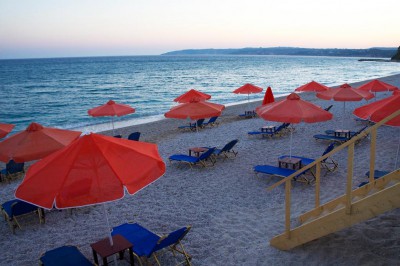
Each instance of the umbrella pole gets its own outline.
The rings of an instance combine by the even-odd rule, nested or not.
[[[345,129],[344,125],[345,119],[345,100],[343,103],[343,112],[342,125],[342,129]]]
[[[111,117],[112,119],[112,127],[113,137],[115,135],[114,131],[114,127],[113,116]]]
[[[103,205],[103,209],[105,214],[107,226],[108,236],[110,244],[110,246],[113,246],[113,241],[111,233],[111,227],[109,221],[108,215],[105,205],[107,204],[105,203],[101,204]],[[116,257],[116,254],[113,255],[114,264],[117,265],[118,265]]]
[[[291,130],[290,129],[291,134],[290,135],[290,151],[289,155],[290,153],[290,157],[291,159],[292,151],[292,135],[293,131]]]
[[[394,171],[395,170],[397,169],[397,165],[399,156],[400,146],[400,135],[399,137],[399,141],[396,155],[395,167]]]

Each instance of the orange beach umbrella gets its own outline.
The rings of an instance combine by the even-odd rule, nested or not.
[[[112,123],[113,135],[114,133],[114,126],[113,117],[116,116],[122,116],[136,112],[135,111],[135,109],[128,105],[124,104],[117,103],[113,100],[109,100],[106,104],[93,108],[88,110],[88,114],[91,116],[95,117],[106,116],[111,116],[112,118]]]
[[[330,88],[326,86],[315,81],[312,81],[295,89],[296,92],[315,92],[326,91],[330,89]]]
[[[198,91],[194,89],[192,89],[174,99],[175,102],[181,103],[185,103],[193,101],[193,100],[197,101],[208,100],[211,98],[211,95]]]
[[[165,173],[165,164],[158,152],[157,145],[144,142],[134,142],[126,139],[122,139],[91,133],[91,134],[83,136],[62,149],[35,163],[28,170],[24,179],[15,192],[17,198],[49,210],[54,207],[58,209],[84,206],[117,200],[123,198],[125,189],[130,194],[134,194],[156,180]]]
[[[0,123],[0,138],[4,138],[8,133],[10,133],[15,126],[15,125],[12,124]]]
[[[247,105],[250,105],[249,104],[249,95],[254,93],[258,93],[262,92],[263,89],[262,88],[249,83],[246,84],[234,90],[233,93],[238,94],[246,94],[248,95],[247,100],[248,98],[248,102]]]
[[[72,141],[76,139],[81,135],[81,131],[76,131],[66,130],[48,127],[44,127],[37,123],[33,122],[24,130],[0,142],[0,161],[7,162],[11,159],[17,162],[23,162],[40,159],[62,148],[67,145]]]

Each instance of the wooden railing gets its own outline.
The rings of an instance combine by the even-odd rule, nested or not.
[[[352,210],[352,184],[354,161],[354,145],[369,134],[371,135],[370,156],[370,172],[369,181],[370,183],[374,182],[375,159],[376,149],[376,143],[377,129],[386,122],[400,115],[400,109],[384,119],[372,126],[366,129],[356,136],[352,137],[352,138],[334,149],[330,152],[317,159],[312,163],[300,169],[291,175],[281,180],[268,188],[268,190],[271,190],[284,183],[285,183],[285,231],[287,238],[290,238],[291,224],[290,225],[291,199],[291,180],[298,175],[307,170],[315,166],[316,167],[315,176],[315,209],[320,208],[320,186],[321,166],[321,162],[327,158],[348,147],[347,179],[345,198],[346,196],[346,214],[350,214]]]

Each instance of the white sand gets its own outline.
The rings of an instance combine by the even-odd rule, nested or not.
[[[184,241],[186,249],[193,257],[193,265],[295,265],[301,264],[314,265],[394,265],[400,263],[400,210],[393,211],[286,252],[275,249],[269,245],[269,239],[284,231],[284,186],[279,187],[271,191],[265,189],[280,179],[268,176],[256,177],[252,171],[252,166],[259,164],[277,164],[277,157],[289,153],[289,136],[273,139],[249,138],[246,133],[271,123],[258,118],[252,119],[240,119],[236,116],[243,111],[246,106],[234,106],[227,109],[219,119],[220,126],[202,130],[197,133],[177,131],[177,126],[187,122],[172,119],[118,130],[125,137],[132,131],[142,131],[141,140],[157,143],[161,155],[167,164],[167,170],[164,176],[154,183],[133,196],[127,195],[122,200],[106,204],[111,225],[115,226],[127,221],[134,221],[157,233],[166,233],[188,224],[193,228]],[[13,235],[5,221],[0,223],[1,265],[37,265],[38,259],[44,251],[68,244],[78,246],[85,256],[93,260],[89,244],[107,236],[107,230],[102,205],[75,209],[72,213],[54,210],[46,213],[46,224],[42,225],[30,221]],[[293,135],[292,154],[313,158],[321,155],[328,143],[315,141],[312,136],[325,130],[342,127],[343,103],[316,99],[312,92],[300,96],[323,107],[334,105],[331,111],[334,115],[334,120],[315,124],[298,124]],[[236,138],[240,140],[236,148],[239,152],[237,158],[218,162],[214,167],[190,169],[187,165],[169,164],[168,156],[177,153],[186,153],[189,146],[216,146],[221,147],[229,141]],[[375,168],[393,170],[400,128],[381,127],[378,132],[378,151]],[[321,201],[325,202],[344,193],[347,151],[345,149],[333,158],[339,162],[339,170],[322,178]],[[295,225],[298,215],[312,208],[315,187],[299,183],[293,183],[292,196],[292,220]],[[356,158],[354,187],[367,178],[363,175],[369,168],[369,151],[370,141],[366,139],[356,147]],[[352,111],[366,102],[346,102],[346,127],[355,130],[363,126],[352,119]],[[21,179],[9,183],[0,183],[0,202],[10,200]],[[400,75],[382,78],[382,80],[400,87]],[[168,254],[161,259],[169,266],[173,261]],[[378,98],[388,97],[391,93],[378,93]],[[254,107],[261,103],[252,103]]]

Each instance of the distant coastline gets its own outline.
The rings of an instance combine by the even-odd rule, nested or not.
[[[261,48],[217,49],[189,49],[173,51],[162,54],[163,55],[284,55],[307,56],[327,56],[350,57],[384,58],[390,59],[397,51],[397,47],[380,47],[364,49],[348,49],[328,48],[324,49],[312,48],[286,47],[272,47],[268,48]]]

